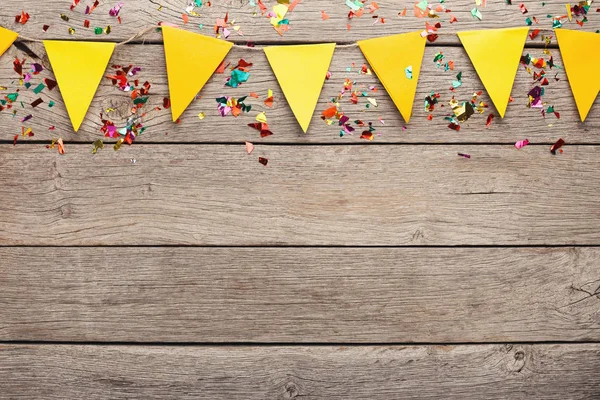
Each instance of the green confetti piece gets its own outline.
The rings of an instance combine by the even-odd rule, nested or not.
[[[148,96],[146,97],[139,97],[133,100],[134,105],[144,104],[148,101],[149,97]]]
[[[476,8],[474,8],[471,10],[471,14],[473,18],[478,18],[476,19],[482,20],[482,15],[480,11]]]
[[[36,94],[38,94],[43,91],[46,87],[43,83],[40,83],[37,87],[33,89],[33,92]]]
[[[103,33],[103,28],[99,27],[95,27],[94,29],[94,33],[97,35],[99,35]]]
[[[15,102],[18,97],[18,93],[9,93],[11,94],[7,94],[6,96],[10,101]]]
[[[55,102],[53,101],[49,101],[48,108],[52,108],[55,104]]]
[[[530,26],[534,23],[533,22],[532,19],[528,17],[527,19],[526,17],[526,21],[525,19],[527,25]]]

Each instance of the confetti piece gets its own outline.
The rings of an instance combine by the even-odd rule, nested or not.
[[[264,111],[260,113],[256,116],[256,121],[263,123],[267,123],[267,117],[265,112]]]
[[[519,8],[522,14],[524,14],[528,13],[528,11],[524,4],[522,2],[520,5],[519,3]]]
[[[124,4],[122,2],[118,2],[114,7],[109,10],[109,15],[113,17],[117,17],[120,11]]]
[[[326,12],[322,10],[321,12],[321,16],[322,20],[328,20],[329,18],[329,17],[326,13]]]
[[[200,112],[198,115],[199,120],[201,120],[205,119],[206,116],[204,112]]]
[[[268,89],[268,92],[267,97],[264,101],[265,106],[272,108],[273,106],[274,99],[273,98],[273,93],[271,89]]]
[[[555,155],[557,150],[561,148],[565,143],[565,141],[561,138],[559,138],[551,147],[550,149],[551,153]]]
[[[514,148],[520,149],[526,146],[530,143],[526,138],[525,140],[521,140],[516,142],[514,146],[516,147]]]
[[[57,148],[59,154],[65,154],[65,150],[64,145],[62,138],[58,138],[60,139],[53,139],[51,143],[52,144],[45,146],[49,149],[52,149]]]
[[[490,113],[487,118],[486,123],[486,129],[489,129],[491,125],[492,121],[494,117],[494,114],[492,113]]]
[[[245,142],[246,151],[249,155],[253,152],[254,148],[254,145],[250,142]]]
[[[409,66],[405,68],[405,74],[406,78],[412,80],[413,78],[413,70],[412,66]]]
[[[258,159],[259,163],[260,163],[264,166],[268,166],[267,165],[269,161],[268,159],[263,157],[259,157]]]
[[[95,142],[94,140],[92,154],[96,154],[99,149],[103,149],[104,147],[103,141],[101,139],[97,139]]]
[[[459,72],[456,76],[456,80],[453,80],[452,83],[452,88],[455,89],[461,86],[462,86],[462,72]]]
[[[21,11],[23,12],[19,15],[16,15],[15,18],[15,23],[19,23],[23,25],[25,25],[30,18],[30,15],[24,11]]]
[[[472,17],[478,19],[478,20],[482,20],[482,15],[480,11],[476,8],[473,8],[470,13],[471,13]]]
[[[458,153],[457,152],[458,156],[468,159],[472,158],[471,157],[471,155],[470,154],[462,153]]]
[[[40,98],[37,99],[31,103],[32,108],[34,108],[43,103],[43,100]]]

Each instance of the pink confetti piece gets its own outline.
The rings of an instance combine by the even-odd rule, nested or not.
[[[521,140],[516,142],[515,144],[515,148],[520,149],[528,145],[529,144],[529,140],[527,139],[523,140]]]

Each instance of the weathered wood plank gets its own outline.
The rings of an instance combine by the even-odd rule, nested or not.
[[[140,65],[143,71],[134,77],[152,83],[151,94],[146,107],[148,114],[144,120],[147,130],[138,138],[138,142],[235,142],[252,141],[300,143],[344,143],[365,141],[359,137],[364,129],[352,124],[358,131],[340,138],[338,124],[329,127],[321,118],[322,113],[343,89],[346,78],[356,82],[355,87],[377,101],[378,107],[374,107],[362,96],[357,105],[351,104],[349,92],[341,101],[341,109],[352,121],[360,119],[374,124],[377,142],[469,142],[510,143],[527,138],[533,142],[554,142],[561,136],[569,143],[599,143],[600,122],[600,98],[584,124],[580,122],[564,70],[548,69],[550,83],[543,98],[547,107],[552,105],[560,114],[560,120],[550,113],[545,119],[539,110],[528,108],[528,91],[535,86],[531,75],[521,66],[513,91],[514,103],[510,104],[505,119],[495,118],[487,130],[486,117],[495,110],[486,93],[479,98],[491,106],[482,114],[477,114],[464,124],[459,132],[449,129],[445,116],[454,115],[448,103],[454,94],[459,101],[469,101],[483,87],[463,49],[455,48],[427,47],[411,123],[406,124],[376,77],[357,73],[365,60],[358,48],[343,48],[336,51],[331,68],[332,78],[326,82],[308,134],[303,134],[280,90],[263,52],[258,48],[254,51],[236,47],[227,59],[234,66],[241,57],[253,63],[250,81],[238,88],[224,87],[226,75],[216,74],[201,93],[203,97],[190,106],[179,124],[173,124],[169,110],[154,111],[155,106],[161,107],[168,92],[162,45],[118,47],[112,60],[113,64]],[[22,131],[23,126],[32,128],[35,134],[34,139],[48,140],[59,136],[66,140],[91,142],[104,136],[101,131],[101,112],[120,127],[124,126],[133,106],[130,93],[122,92],[105,78],[78,135],[73,132],[58,90],[45,90],[39,95],[21,88],[19,100],[25,105],[16,104],[16,117],[8,109],[0,113],[1,132],[0,139],[11,140]],[[237,97],[247,96],[251,92],[259,93],[260,99],[249,98],[245,103],[253,105],[253,111],[237,118],[220,116],[215,99],[224,95]],[[0,83],[9,88],[3,94],[16,91],[20,86],[12,64],[15,56],[23,57],[24,53],[13,48],[6,57],[0,58]],[[259,133],[248,126],[260,111],[266,111],[270,128],[275,134],[261,140]],[[429,122],[423,100],[433,92],[439,92],[441,96]],[[443,52],[447,61],[454,61],[456,70],[445,72],[432,61],[439,51]],[[273,110],[262,104],[269,88],[274,90],[275,101]],[[463,85],[453,93],[449,90],[457,73],[462,71]],[[30,47],[48,65],[42,45],[35,45]],[[541,49],[525,49],[531,56],[548,58]],[[46,76],[53,76],[48,72],[32,78],[33,88]],[[558,50],[551,50],[555,63],[561,67],[562,63]],[[29,104],[40,97],[46,102],[34,109]],[[201,122],[196,115],[202,111],[208,116]],[[32,119],[23,123],[21,118],[33,114]],[[374,84],[379,90],[374,92],[368,88]],[[48,109],[49,101],[54,101],[57,105]],[[56,126],[56,130],[49,131],[49,126]],[[354,64],[352,72],[346,70]]]
[[[206,398],[215,399],[369,399],[466,399],[595,399],[600,391],[597,375],[600,368],[600,344],[566,345],[516,345],[453,346],[317,347],[166,347],[112,346],[24,346],[0,345],[0,376],[2,383],[2,394],[8,398],[85,399],[107,398],[124,399]]]
[[[228,12],[230,21],[235,20],[241,34],[233,30],[229,40],[240,42],[253,41],[306,42],[336,41],[345,42],[425,29],[425,22],[442,24],[441,33],[448,34],[463,30],[515,27],[526,26],[526,17],[537,17],[539,24],[533,24],[532,29],[542,29],[544,34],[552,34],[552,19],[547,16],[566,16],[565,2],[558,0],[549,0],[545,2],[525,2],[528,13],[523,15],[516,1],[509,5],[504,1],[488,1],[486,7],[479,7],[483,17],[481,21],[472,17],[471,10],[476,6],[471,0],[457,0],[443,5],[452,12],[437,12],[439,19],[420,19],[414,16],[413,9],[415,1],[377,0],[380,9],[371,14],[367,12],[360,18],[348,21],[349,7],[345,6],[343,1],[334,2],[327,0],[304,0],[287,16],[290,22],[290,30],[282,37],[274,30],[266,16],[261,16],[259,8],[253,7],[248,0],[211,1],[212,7],[205,6],[195,9],[201,16],[191,16],[188,24],[184,25],[182,15],[190,2],[178,0],[127,0],[120,14],[123,24],[118,24],[116,18],[109,16],[109,10],[118,2],[101,2],[91,15],[85,15],[85,7],[93,2],[83,2],[72,11],[68,10],[72,2],[61,0],[47,0],[42,6],[33,0],[5,0],[0,11],[0,25],[20,32],[24,35],[41,39],[65,39],[108,40],[119,41],[132,36],[145,27],[155,25],[162,21],[175,24],[195,32],[213,36],[213,28],[217,18],[223,19]],[[600,22],[593,3],[583,30],[592,32],[600,28]],[[31,19],[24,26],[15,24],[15,15],[20,14],[23,9],[31,14]],[[93,27],[113,26],[110,35],[95,35]],[[581,29],[575,21],[583,19],[575,17],[571,22],[563,18],[564,28]],[[454,34],[438,38],[440,43],[459,43]],[[266,0],[264,4],[271,10],[276,1]],[[160,40],[160,34],[146,36],[150,40]],[[87,29],[83,27],[84,20],[90,20],[92,26]],[[385,23],[375,23],[374,16],[385,19]],[[325,11],[330,18],[323,22],[321,12]],[[397,16],[405,7],[407,11],[405,18]],[[51,26],[45,34],[41,28],[46,24]],[[69,16],[69,22],[60,18],[61,13]],[[449,23],[451,16],[455,16],[459,22]],[[69,34],[70,26],[77,30],[74,35]],[[439,4],[431,2],[434,9]],[[204,24],[204,29],[199,29],[199,24]],[[352,27],[348,31],[347,23]]]
[[[600,260],[599,248],[487,248],[451,249],[405,248],[10,248],[0,248],[0,291],[3,301],[0,311],[0,340],[186,342],[383,342],[491,342],[600,340],[600,278],[597,266]]]
[[[1,145],[0,151],[0,245],[149,245],[172,244],[214,245],[537,245],[599,244],[600,202],[597,185],[600,174],[600,146],[568,146],[563,154],[552,156],[547,146],[530,146],[518,151],[512,146],[257,146],[251,156],[247,155],[243,145],[138,145],[115,152],[109,147],[93,157],[90,145],[69,145],[64,156],[42,146]],[[258,155],[270,159],[267,168],[257,161]],[[470,160],[457,156],[457,152],[471,153]]]

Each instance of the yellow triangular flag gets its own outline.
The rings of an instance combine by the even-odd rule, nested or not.
[[[115,47],[115,43],[99,42],[53,41],[44,40],[43,42],[61,94],[74,129],[77,132],[88,110]]]
[[[168,26],[163,26],[162,28],[172,114],[173,121],[177,120],[197,95],[229,52],[233,45],[232,43],[183,30]]]
[[[573,95],[580,115],[581,121],[585,120],[600,90],[600,77],[599,73],[600,57],[600,34],[595,33],[560,29],[556,29],[555,32],[566,72]]]
[[[501,117],[503,118],[508,104],[512,88],[528,33],[529,28],[519,28],[493,29],[474,31],[457,32],[459,37],[487,92]]]
[[[19,35],[17,33],[4,28],[0,27],[0,56],[9,48]]]
[[[300,45],[265,47],[264,51],[288,103],[301,127],[306,134],[320,95],[335,48],[335,43],[330,44]]]
[[[418,32],[409,33],[359,41],[358,44],[363,54],[407,123],[410,121],[418,81],[426,42],[425,38]]]

